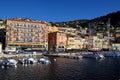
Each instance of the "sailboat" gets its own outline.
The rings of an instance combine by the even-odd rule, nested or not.
[[[94,41],[92,40],[94,40],[94,36],[92,36],[92,32],[96,31],[94,30],[91,31],[90,24],[89,25],[89,41],[88,48],[87,46],[88,51],[93,52],[97,52],[102,50],[102,45],[96,46],[93,45]],[[97,38],[97,43],[99,41],[98,38],[99,37],[95,37]],[[95,24],[94,26],[96,27]]]
[[[103,46],[95,47],[93,45],[93,37],[91,37],[91,31],[89,31],[90,36],[89,37],[89,43],[87,48],[89,52],[85,53],[82,53],[82,57],[85,58],[92,58],[97,59],[105,57],[101,54],[100,53],[100,52],[102,48],[101,47]],[[89,26],[90,28],[90,25]],[[92,43],[92,44],[91,45],[91,43]]]
[[[119,52],[110,50],[110,19],[109,17],[107,26],[108,30],[108,49],[109,51],[104,52],[104,56],[107,57],[119,57],[120,55],[120,53]]]

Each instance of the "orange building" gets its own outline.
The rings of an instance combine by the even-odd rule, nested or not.
[[[47,24],[47,28],[45,29],[47,29],[46,36],[47,45],[48,45],[48,34],[54,32],[58,32],[58,30],[59,32],[58,27],[50,25],[52,24]],[[47,47],[48,49],[48,46],[46,46]]]
[[[54,33],[49,33],[48,38],[49,39],[48,42],[48,50],[51,51],[57,52],[61,51],[65,51],[67,43],[67,35],[63,33],[57,32],[52,32]]]
[[[44,48],[48,45],[45,45],[48,43],[47,39],[48,35],[48,31],[47,31],[48,29],[47,24],[43,22],[37,21],[33,21],[17,20],[6,20],[6,46],[16,47],[29,48],[29,47],[32,48]]]

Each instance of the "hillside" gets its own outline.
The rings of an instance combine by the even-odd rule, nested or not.
[[[84,23],[88,22],[90,20],[84,19],[80,20],[77,20],[65,22],[54,22],[56,23],[51,22],[52,25],[63,27],[71,27],[75,28],[79,27]]]
[[[72,27],[76,28],[81,26],[82,27],[88,27],[89,22],[90,24],[95,25],[97,26],[102,25],[102,26],[107,24],[108,18],[110,18],[111,25],[116,28],[116,27],[120,27],[120,11],[116,11],[118,12],[114,12],[100,17],[90,20],[85,19],[81,20],[77,20],[65,22],[56,22],[51,24],[54,25],[64,27]]]

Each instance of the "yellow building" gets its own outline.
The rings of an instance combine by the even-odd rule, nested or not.
[[[98,36],[90,36],[89,39],[88,45],[88,49],[101,50],[103,47],[103,39]]]
[[[84,45],[83,44],[83,39],[82,38],[74,37],[68,37],[67,45],[67,49],[82,49]]]
[[[0,29],[5,29],[5,25],[0,25]]]
[[[67,49],[71,49],[75,48],[75,39],[72,37],[68,37],[67,42]]]
[[[103,40],[103,49],[108,49],[109,48],[108,45],[108,37],[104,37]]]

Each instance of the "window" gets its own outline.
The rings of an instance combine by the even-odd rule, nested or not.
[[[32,27],[30,26],[32,25],[28,24],[28,28]]]
[[[13,34],[10,32],[9,31],[8,36],[11,36]]]
[[[36,24],[35,26],[34,24],[34,28],[37,28]]]
[[[25,38],[25,42],[28,42],[27,39],[28,38]]]
[[[8,23],[9,26],[13,26],[13,24],[12,23]]]
[[[19,41],[18,37],[17,39],[16,37],[16,41]]]
[[[38,30],[38,32],[41,32],[41,30]]]
[[[8,42],[12,41],[12,39],[10,38],[8,38]]]
[[[19,26],[19,24],[18,22],[16,26]]]
[[[15,36],[18,36],[18,33],[15,33]]]
[[[30,38],[26,40],[28,41],[26,42],[32,42],[32,39]]]
[[[31,29],[33,26],[34,25],[31,25]]]
[[[35,42],[39,42],[39,39],[35,39]]]
[[[19,31],[19,28],[15,29],[18,31]]]
[[[46,26],[44,26],[44,29],[46,29]]]
[[[13,28],[9,28],[10,32],[12,29]]]
[[[26,27],[26,24],[24,24],[24,27]]]

